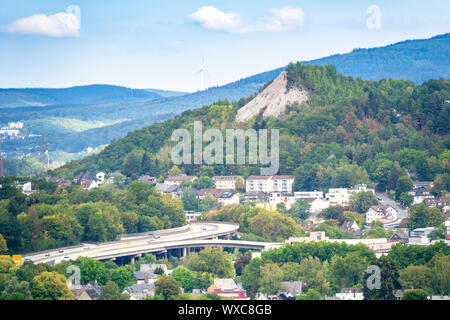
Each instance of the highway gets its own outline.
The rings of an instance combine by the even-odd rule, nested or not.
[[[159,232],[160,238],[156,239],[152,236],[146,236],[123,239],[119,241],[93,244],[81,244],[81,246],[69,248],[57,249],[50,251],[28,254],[24,256],[24,260],[30,260],[36,263],[48,263],[54,261],[55,264],[65,260],[75,260],[79,257],[88,257],[100,260],[109,259],[120,257],[138,255],[153,252],[162,252],[172,248],[193,247],[198,240],[216,239],[221,236],[226,236],[235,233],[239,227],[237,224],[223,223],[192,223],[186,229],[181,231],[167,230]],[[202,243],[207,247],[208,243]],[[220,243],[220,241],[215,242]]]

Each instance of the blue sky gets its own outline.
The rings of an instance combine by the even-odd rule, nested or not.
[[[136,88],[154,88],[184,91],[195,91],[202,87],[199,72],[204,61],[206,86],[222,85],[261,72],[285,65],[291,61],[315,59],[337,53],[344,53],[356,48],[381,46],[408,39],[424,38],[450,32],[450,1],[446,0],[372,0],[324,1],[264,0],[218,0],[212,1],[160,0],[2,0],[0,14],[0,87],[62,87],[99,83],[120,85]],[[379,28],[368,27],[367,19],[380,22]],[[372,4],[380,8],[381,16],[375,11],[366,12]],[[72,9],[67,11],[70,6],[79,9],[80,15]]]

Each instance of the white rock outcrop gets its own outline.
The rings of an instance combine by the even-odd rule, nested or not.
[[[307,91],[299,88],[295,86],[287,90],[287,72],[284,71],[266,88],[251,101],[239,110],[236,116],[235,122],[246,122],[251,118],[257,115],[266,107],[263,116],[265,117],[272,116],[277,117],[284,113],[287,105],[297,102],[300,104],[308,100],[308,96]]]

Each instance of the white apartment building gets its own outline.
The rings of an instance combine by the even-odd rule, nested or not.
[[[326,199],[330,200],[330,205],[333,206],[339,205],[340,206],[349,206],[350,204],[350,199],[352,194],[354,193],[358,193],[363,191],[366,192],[370,191],[371,192],[375,195],[375,191],[374,190],[369,188],[365,184],[361,184],[355,186],[351,188],[330,188],[328,193],[326,195]]]
[[[179,186],[184,181],[189,182],[193,182],[193,181],[198,178],[194,176],[188,176],[183,174],[183,175],[172,176],[165,179],[164,183],[170,186],[175,186],[173,185]]]
[[[381,221],[384,223],[391,221],[394,221],[398,219],[398,213],[393,207],[389,206],[372,206],[368,211],[366,214],[366,223],[369,224],[373,221]]]
[[[296,200],[297,201],[303,199],[323,199],[324,195],[325,194],[321,191],[302,191],[298,192],[294,192],[294,196]]]
[[[238,204],[240,203],[240,197],[236,194],[232,192],[224,192],[219,196],[218,201],[224,205],[225,206],[229,205]]]
[[[275,192],[288,193],[292,193],[292,189],[294,181],[294,176],[290,175],[284,176],[272,175],[274,176],[250,176],[246,181],[246,192],[255,191],[261,191],[266,193]]]
[[[242,178],[241,176],[214,176],[213,179],[215,182],[215,188],[221,190],[235,190],[236,188],[236,180],[239,178],[243,179]]]
[[[96,182],[98,185],[102,184],[105,180],[105,173],[103,172],[98,172],[96,175]]]

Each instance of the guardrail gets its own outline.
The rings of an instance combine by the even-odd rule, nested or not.
[[[170,234],[175,234],[189,230],[190,226],[186,225],[181,227],[170,229],[162,230],[158,230],[140,233],[126,234],[122,234],[120,238],[122,240],[130,238],[137,238],[142,237],[159,235]]]

